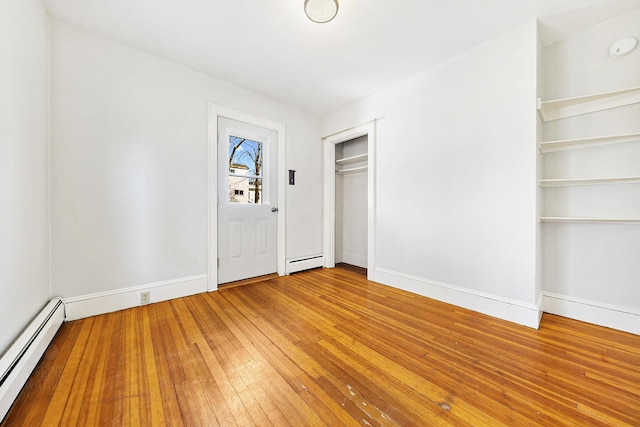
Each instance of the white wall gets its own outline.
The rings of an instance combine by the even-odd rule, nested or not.
[[[537,31],[534,21],[466,52],[444,63],[325,118],[323,131],[325,135],[384,116],[378,123],[376,179],[376,280],[532,326],[537,326],[535,273],[536,269],[536,53]]]
[[[39,0],[9,0],[0,2],[0,98],[0,293],[0,355],[46,303],[49,297],[48,266],[48,206],[47,121],[48,29],[47,16]]]
[[[367,171],[357,172],[358,173],[336,174],[335,184],[336,207],[335,263],[342,262],[362,267],[367,269],[367,240],[368,224],[367,217],[368,213],[367,194]],[[366,135],[352,140],[336,145],[336,159],[345,158],[367,153],[368,140]],[[341,167],[349,168],[367,165],[367,161],[345,165]]]
[[[640,266],[640,225],[545,224],[543,237],[545,257],[544,290],[566,300],[584,300],[592,307],[614,306],[614,311],[634,313],[637,326],[640,313],[640,299],[638,295]],[[608,21],[544,48],[543,52],[544,74],[544,99],[570,97],[640,86],[640,48],[625,57],[611,58],[608,54],[609,45],[621,37],[630,35],[640,38],[640,10]],[[545,189],[545,214],[550,216],[605,217],[640,217],[640,186],[636,184]],[[544,155],[544,175],[548,178],[575,178],[640,176],[640,141]],[[544,140],[564,139],[640,132],[640,104],[544,123]],[[597,323],[606,324],[606,315],[601,313],[596,316],[580,318]]]
[[[287,186],[287,258],[322,253],[322,150],[319,119],[305,113],[175,64],[62,23],[53,21],[52,166],[52,288],[63,297],[73,297],[207,274],[207,103],[211,102],[285,124],[287,132],[286,169],[296,169],[296,186]]]

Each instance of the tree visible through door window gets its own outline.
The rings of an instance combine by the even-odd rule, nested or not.
[[[258,204],[263,202],[262,187],[263,189],[263,143],[230,135],[229,138],[228,184],[229,192],[229,203],[251,203]]]

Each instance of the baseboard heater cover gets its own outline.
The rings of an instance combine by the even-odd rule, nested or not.
[[[65,319],[64,302],[59,298],[55,298],[47,304],[3,355],[0,359],[0,421],[2,421],[21,390]]]
[[[320,254],[322,255],[317,255],[286,260],[286,264],[285,273],[288,275],[297,272],[310,269],[324,266],[324,255]]]

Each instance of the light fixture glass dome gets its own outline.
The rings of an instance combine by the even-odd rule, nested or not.
[[[339,7],[337,0],[305,0],[304,9],[307,16],[311,21],[318,23],[325,23],[331,21],[337,14]]]

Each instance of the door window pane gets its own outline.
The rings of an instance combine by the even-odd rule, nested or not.
[[[228,175],[229,203],[244,203],[259,204],[263,203],[263,154],[264,150],[263,143],[230,135],[229,138],[229,150]]]

